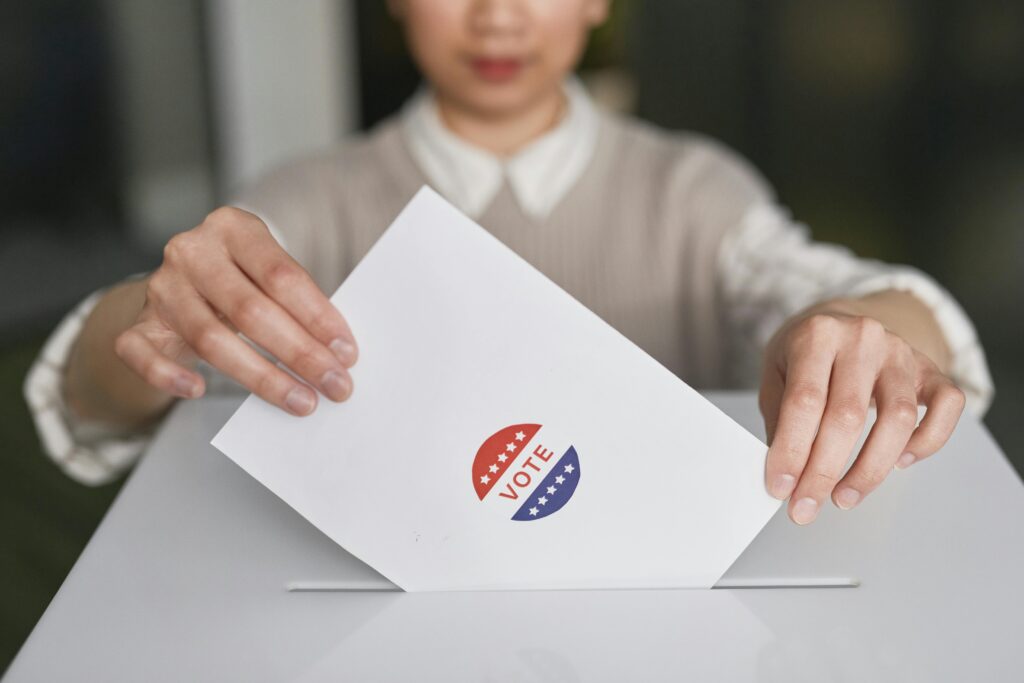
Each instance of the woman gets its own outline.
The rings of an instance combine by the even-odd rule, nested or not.
[[[665,132],[598,110],[571,76],[591,29],[606,19],[607,0],[394,0],[389,7],[404,29],[411,52],[429,84],[399,115],[338,149],[283,167],[167,244],[162,265],[154,273],[93,296],[60,328],[27,382],[28,395],[49,452],[81,479],[102,480],[133,459],[145,444],[146,432],[176,398],[203,396],[209,379],[195,367],[199,360],[295,416],[309,415],[320,398],[343,402],[352,392],[357,337],[322,292],[333,291],[416,190],[426,182],[681,377],[700,388],[737,382],[760,360],[760,402],[770,441],[765,484],[800,525],[813,521],[827,497],[844,510],[854,507],[892,471],[932,455],[947,441],[969,396],[979,411],[991,400],[991,382],[971,324],[948,294],[919,272],[856,259],[845,250],[811,243],[775,203],[765,183],[741,160],[711,141]],[[844,471],[874,401],[879,418],[849,471]],[[280,369],[240,338],[240,332],[295,373]],[[926,418],[917,426],[918,405],[928,406]]]

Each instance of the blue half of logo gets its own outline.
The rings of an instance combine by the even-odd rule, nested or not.
[[[531,521],[545,517],[561,509],[572,496],[578,484],[580,475],[579,460],[575,447],[571,446],[532,492],[512,518],[516,521]]]

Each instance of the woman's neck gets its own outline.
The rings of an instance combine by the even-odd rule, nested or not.
[[[464,107],[438,93],[436,99],[440,118],[447,128],[468,143],[487,150],[498,156],[509,156],[555,127],[561,118],[568,103],[563,88],[559,87],[549,95],[524,109],[503,115],[490,115]]]

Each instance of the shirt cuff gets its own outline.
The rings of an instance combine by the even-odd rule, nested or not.
[[[83,484],[100,485],[113,480],[134,463],[152,439],[152,429],[144,431],[119,429],[95,421],[79,419],[71,411],[64,397],[64,375],[71,350],[81,331],[85,321],[105,292],[101,290],[89,296],[64,318],[46,341],[39,355],[27,374],[23,390],[44,451],[67,475]]]

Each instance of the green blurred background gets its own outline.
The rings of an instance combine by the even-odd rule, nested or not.
[[[581,72],[599,100],[667,127],[699,130],[720,138],[750,158],[774,184],[784,204],[821,239],[848,245],[863,255],[912,264],[933,274],[957,296],[976,323],[997,385],[997,398],[985,420],[1020,472],[1024,465],[1024,437],[1018,428],[1024,405],[1024,315],[1024,3],[983,0],[845,0],[839,4],[807,0],[617,0],[611,21],[596,33]],[[207,27],[221,3],[108,0],[42,0],[0,7],[0,309],[0,517],[0,671],[8,664],[57,589],[120,487],[85,488],[65,478],[42,454],[20,392],[24,376],[48,331],[75,302],[97,287],[158,264],[158,245],[136,231],[139,189],[123,131],[139,127],[122,83],[125,16],[172,33],[170,41],[135,35],[133,48],[178,96],[162,124],[167,144],[145,157],[146,168],[159,174],[186,158],[215,180],[225,161],[218,147],[208,64],[213,47]],[[418,81],[381,1],[340,2],[352,18],[358,104],[354,123],[364,128],[396,109]],[[209,204],[225,189],[212,180]],[[193,69],[191,79],[181,81],[182,64]],[[203,204],[203,195],[190,192],[190,205]],[[174,6],[175,25],[163,17]]]

